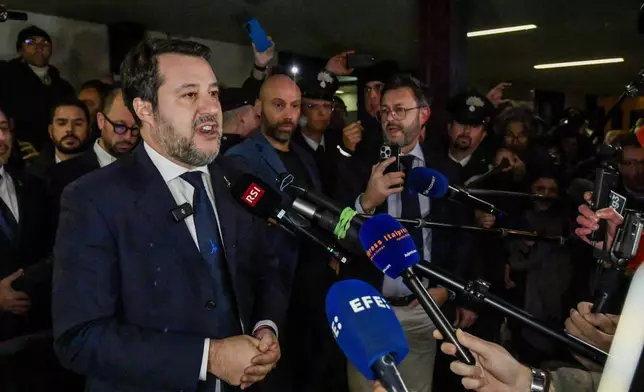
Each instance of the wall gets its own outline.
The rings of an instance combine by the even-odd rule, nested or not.
[[[625,131],[631,129],[631,111],[642,111],[641,115],[637,116],[634,120],[640,117],[644,117],[644,97],[638,97],[634,98],[628,98],[622,103],[621,108],[622,127],[620,129]],[[598,100],[598,106],[603,107],[607,114],[619,97],[600,97]],[[615,129],[610,120],[605,129],[610,130]]]
[[[48,32],[52,38],[53,44],[53,54],[51,63],[58,68],[64,78],[77,87],[85,80],[103,77],[109,75],[109,50],[107,26],[99,24],[74,20],[47,15],[28,13],[29,21],[10,21],[0,24],[0,60],[8,60],[16,57],[15,42],[19,31],[30,25],[35,25]],[[211,63],[221,83],[230,86],[240,86],[249,75],[253,66],[253,54],[250,46],[227,43],[211,40],[191,38],[209,47],[212,51]],[[150,37],[165,37],[165,33],[157,32],[147,32]]]

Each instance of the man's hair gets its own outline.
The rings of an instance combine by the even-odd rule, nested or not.
[[[152,109],[156,110],[158,103],[158,90],[163,82],[158,67],[158,56],[165,54],[178,54],[203,58],[208,61],[210,56],[210,49],[204,45],[191,41],[172,39],[151,39],[142,41],[127,54],[120,67],[120,72],[126,105],[134,117],[137,124],[141,127],[141,122],[134,110],[133,101],[137,97],[152,104]]]
[[[113,104],[116,99],[119,95],[123,93],[123,91],[120,85],[121,84],[114,84],[108,92],[103,102],[104,102],[103,106],[101,109],[102,112],[106,113],[110,111]]]
[[[112,90],[113,86],[105,83],[97,79],[93,79],[85,82],[81,85],[79,92],[87,89],[95,89],[98,93],[102,103],[104,103],[106,97]]]
[[[517,122],[523,124],[525,135],[531,140],[537,136],[536,119],[534,113],[530,108],[523,106],[519,106],[517,107],[509,107],[503,110],[497,117],[494,122],[493,128],[496,135],[500,137],[504,137],[510,123]]]
[[[73,106],[81,109],[85,116],[85,118],[88,123],[90,122],[89,117],[89,112],[87,106],[80,100],[73,96],[64,97],[57,100],[51,108],[49,115],[49,124],[52,125],[53,123],[56,111],[59,107],[68,106]]]
[[[386,92],[392,90],[404,88],[409,88],[413,94],[418,106],[427,107],[431,104],[431,100],[428,93],[428,88],[416,78],[408,74],[396,74],[386,83],[382,91],[382,97],[384,98]]]
[[[16,42],[16,51],[20,52],[22,45],[28,38],[33,37],[41,37],[48,41],[51,44],[53,44],[51,38],[47,32],[40,28],[34,25],[28,27],[21,30],[18,34]]]

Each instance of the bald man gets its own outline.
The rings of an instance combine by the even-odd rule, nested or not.
[[[284,349],[281,365],[275,374],[268,375],[267,381],[278,383],[280,391],[343,391],[347,389],[343,359],[338,350],[327,324],[324,312],[324,301],[327,290],[335,278],[335,274],[328,264],[329,258],[323,250],[299,237],[293,236],[278,226],[270,226],[269,234],[279,259],[281,275],[285,285],[289,288],[290,302],[285,333],[279,336]],[[274,75],[265,81],[260,91],[260,96],[256,103],[256,110],[260,115],[260,129],[248,139],[227,151],[226,156],[240,156],[256,175],[272,186],[276,193],[280,191],[275,181],[280,173],[292,173],[299,184],[321,193],[322,186],[315,160],[303,147],[291,141],[291,137],[298,124],[301,112],[301,91],[291,78],[285,75]],[[292,200],[287,194],[282,193],[283,202],[290,204]]]

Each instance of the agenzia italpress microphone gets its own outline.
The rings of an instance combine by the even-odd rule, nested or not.
[[[411,170],[407,178],[407,187],[414,192],[419,193],[432,199],[437,199],[442,197],[449,192],[450,197],[460,201],[468,202],[486,212],[496,215],[508,215],[490,203],[471,195],[468,191],[457,186],[449,185],[448,179],[444,175],[438,171],[430,168],[420,167],[416,167]]]
[[[247,173],[241,175],[231,187],[231,193],[238,204],[254,215],[266,220],[271,218],[277,221],[287,229],[291,229],[304,236],[326,249],[335,259],[343,263],[347,263],[349,259],[331,240],[327,240],[323,235],[312,228],[305,225],[309,222],[302,218],[288,213],[281,208],[281,196],[271,188],[264,181],[257,177]]]
[[[378,379],[388,392],[402,392],[407,390],[396,366],[405,358],[409,351],[408,344],[400,323],[387,301],[372,287],[366,283],[359,280],[344,280],[334,284],[327,293],[325,306],[328,323],[337,342],[347,358],[360,372],[368,380]]]
[[[363,223],[359,235],[362,246],[370,259],[380,270],[393,279],[401,277],[406,285],[413,293],[434,324],[448,341],[456,346],[458,356],[461,361],[470,365],[474,365],[475,361],[470,351],[463,347],[457,339],[453,328],[413,271],[412,267],[420,262],[420,255],[409,232],[397,221],[388,214],[379,214]]]

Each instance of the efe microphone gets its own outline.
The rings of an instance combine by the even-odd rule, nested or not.
[[[311,240],[321,246],[329,252],[331,256],[340,262],[346,263],[351,259],[330,241],[325,239],[324,236],[313,229],[302,224],[302,219],[296,219],[280,207],[281,203],[281,196],[271,188],[264,181],[257,177],[247,173],[241,175],[237,181],[231,187],[231,193],[238,204],[248,211],[252,214],[266,220],[271,218],[277,221],[287,229],[291,229]]]
[[[457,339],[453,328],[413,271],[412,267],[420,262],[420,255],[409,232],[397,221],[388,214],[378,214],[364,223],[359,233],[362,246],[367,255],[376,266],[388,276],[395,280],[402,275],[403,281],[413,293],[434,324],[440,331],[447,341],[455,345],[458,358],[463,362],[470,365],[474,365],[475,361],[470,351],[462,346]]]
[[[358,280],[344,280],[334,284],[327,293],[325,306],[328,323],[337,342],[347,358],[361,373],[364,377],[370,380],[378,379],[388,392],[404,392],[408,391],[396,366],[405,358],[409,351],[408,344],[403,330],[397,317],[384,298],[372,287],[366,283]]]

